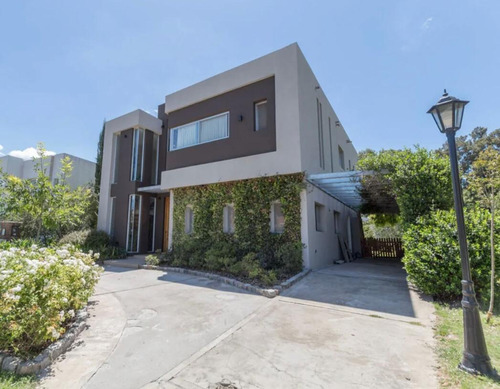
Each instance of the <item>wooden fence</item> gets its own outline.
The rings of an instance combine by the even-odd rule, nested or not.
[[[404,253],[401,239],[397,238],[385,238],[379,239],[371,238],[367,238],[362,240],[362,249],[363,257],[368,258],[394,258],[401,259]]]

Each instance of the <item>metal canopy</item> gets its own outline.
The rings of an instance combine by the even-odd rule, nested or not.
[[[372,172],[366,171],[349,171],[347,172],[343,172],[320,174],[313,174],[308,176],[307,179],[313,184],[345,204],[352,208],[359,209],[363,202],[363,200],[359,193],[361,186],[361,180],[364,176],[373,174]]]
[[[390,181],[381,179],[372,171],[348,171],[343,172],[320,174],[312,174],[307,177],[308,181],[333,197],[350,207],[359,211],[370,213],[379,213],[396,214],[400,212],[394,196],[389,189]]]

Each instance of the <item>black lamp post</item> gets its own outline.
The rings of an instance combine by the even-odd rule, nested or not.
[[[464,108],[468,101],[463,101],[448,95],[446,89],[440,100],[427,113],[431,113],[440,131],[446,134],[448,141],[454,199],[460,249],[462,273],[462,297],[464,336],[464,347],[463,358],[458,368],[471,373],[493,376],[497,374],[491,364],[488,354],[481,323],[478,306],[471,276],[464,222],[462,193],[460,183],[455,138],[455,133],[460,129],[463,116]]]

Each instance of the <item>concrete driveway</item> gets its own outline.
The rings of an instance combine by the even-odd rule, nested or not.
[[[433,352],[432,305],[408,288],[401,265],[362,260],[313,272],[282,295],[272,300],[245,292],[230,286],[199,277],[155,271],[107,267],[90,306],[89,328],[81,334],[73,348],[44,374],[40,386],[48,388],[198,388],[215,388],[220,381],[232,382],[237,388],[352,388],[366,387],[403,388],[432,388],[437,386]]]

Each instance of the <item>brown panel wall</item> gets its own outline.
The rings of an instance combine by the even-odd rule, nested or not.
[[[155,160],[152,151],[152,145],[153,133],[149,131],[145,132],[143,179],[141,182],[134,182],[130,181],[130,173],[132,153],[133,137],[133,129],[123,131],[119,134],[120,152],[118,162],[118,170],[117,183],[111,185],[111,196],[116,198],[115,203],[115,213],[114,240],[121,247],[126,247],[129,195],[132,194],[137,194],[141,195],[142,204],[140,224],[139,249],[139,253],[145,253],[148,245],[148,234],[149,198],[156,195],[142,193],[138,192],[138,188],[151,185],[151,167]],[[163,223],[161,217],[163,210],[162,200],[157,199],[157,204],[155,240],[155,249],[161,248]],[[160,158],[159,165],[159,175],[162,169],[162,162]],[[160,146],[162,141],[160,136]]]
[[[169,113],[168,118],[168,129],[172,128],[221,113],[230,111],[229,138],[202,144],[174,151],[166,150],[166,170],[170,170],[190,166],[275,151],[276,147],[275,102],[275,83],[274,76],[254,83]],[[260,131],[254,131],[254,103],[267,99],[267,129]],[[238,120],[241,115],[243,120]]]

